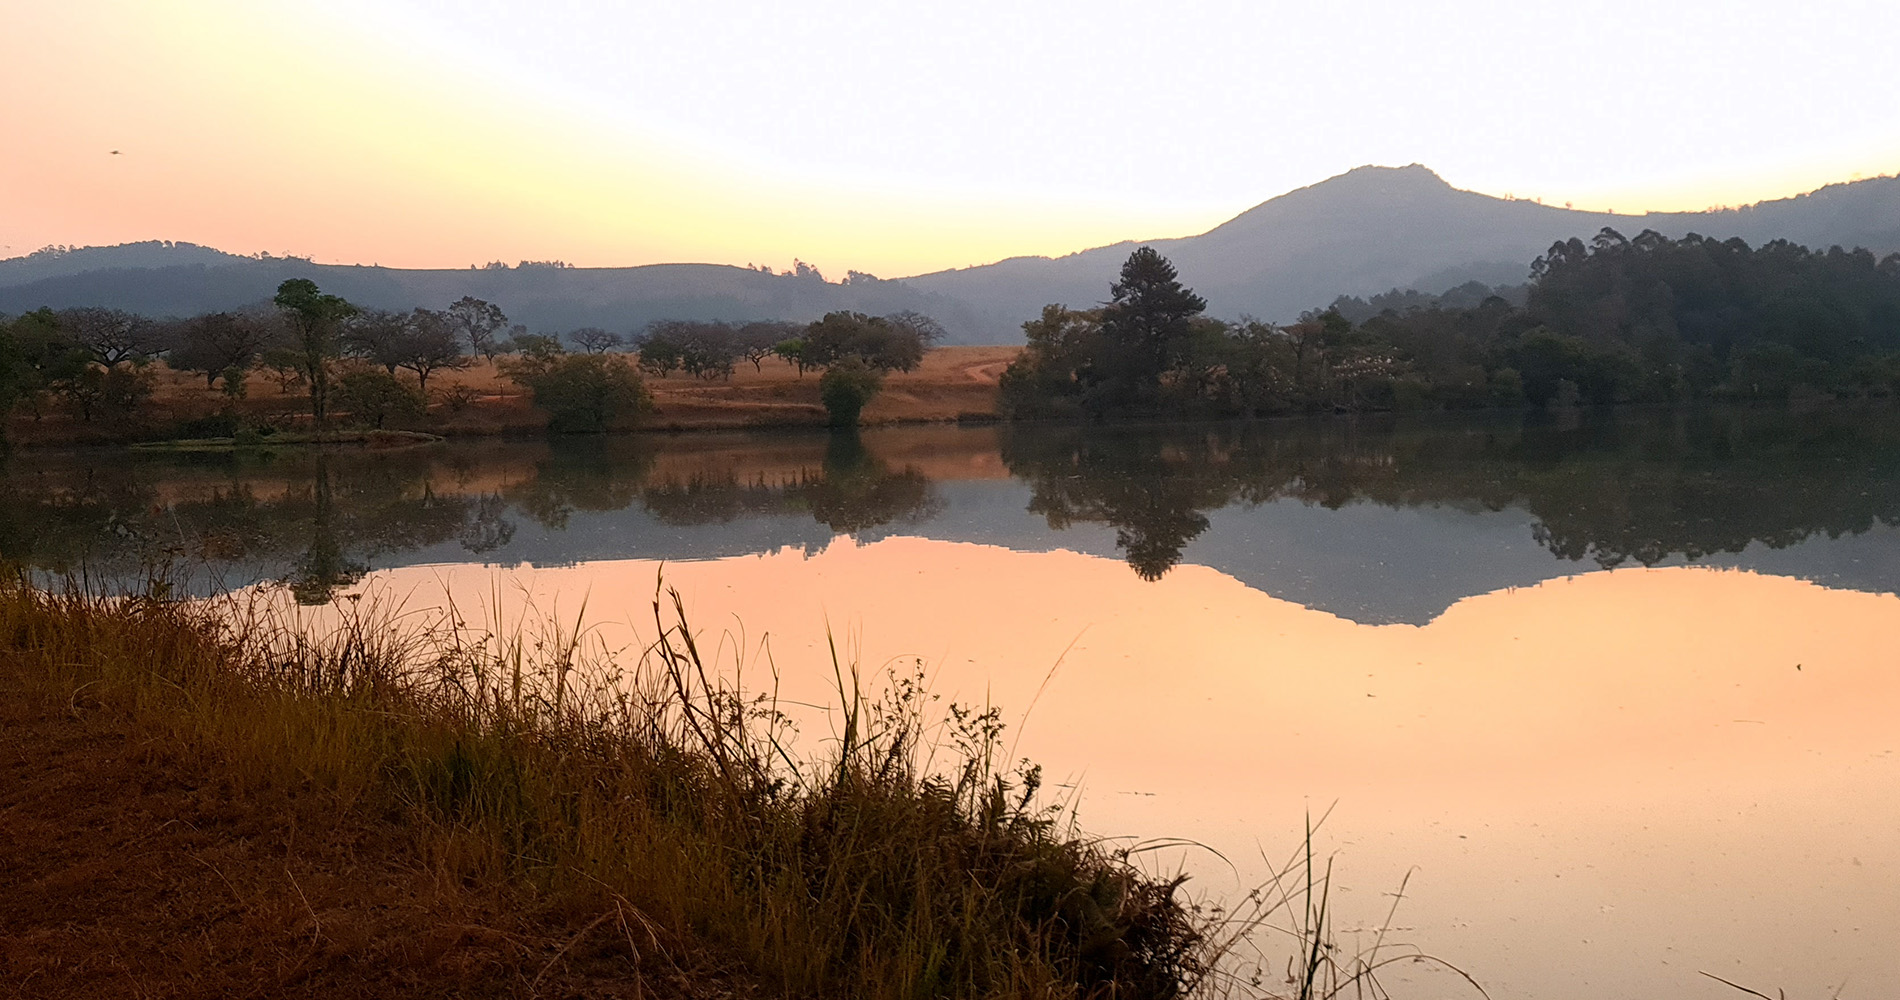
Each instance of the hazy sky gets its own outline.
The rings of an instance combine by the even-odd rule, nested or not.
[[[0,257],[45,246],[162,238],[352,262],[458,267],[481,261],[559,258],[589,266],[687,260],[786,266],[797,256],[839,275],[847,266],[888,276],[1136,238],[1197,233],[1264,199],[1365,163],[1426,163],[1459,188],[1628,212],[1750,202],[1900,169],[1900,3],[1884,2],[1370,2],[803,2],[508,0],[2,0],[0,25]]]

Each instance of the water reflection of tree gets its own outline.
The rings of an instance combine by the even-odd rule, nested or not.
[[[631,506],[639,497],[654,462],[654,450],[644,439],[607,436],[584,436],[553,441],[544,458],[537,462],[533,475],[509,490],[506,497],[528,516],[548,529],[565,530],[573,512],[614,512]]]
[[[1401,508],[1431,506],[1480,511],[1520,507],[1535,515],[1534,537],[1557,557],[1611,566],[1740,551],[1753,542],[1781,548],[1820,533],[1832,537],[1900,523],[1900,425],[1893,414],[1795,414],[1755,411],[1703,412],[1589,420],[1570,426],[1517,417],[1495,420],[1360,420],[1165,429],[1017,427],[1004,432],[1001,451],[1009,469],[1032,486],[1030,508],[1059,530],[1079,521],[1113,526],[1119,547],[1141,577],[1155,580],[1178,561],[1184,546],[1208,527],[1206,513],[1224,506],[1290,500],[1334,509],[1356,501]]]
[[[1115,528],[1118,546],[1141,578],[1155,581],[1179,561],[1183,547],[1209,526],[1204,512],[1231,503],[1240,482],[1227,469],[1217,433],[1162,435],[1133,431],[1091,431],[1077,429],[1056,433],[1040,430],[1006,433],[1001,438],[1002,456],[1013,474],[1029,481],[1033,490],[1028,510],[1043,515],[1052,529],[1064,530],[1077,521],[1107,523]]]
[[[1110,525],[1130,565],[1146,579],[1164,575],[1222,506],[1290,501],[1334,509],[1348,504],[1530,512],[1537,541],[1560,559],[1645,564],[1865,532],[1875,525],[1900,525],[1900,415],[1733,411],[1651,414],[1559,424],[1526,418],[1324,421],[1162,429],[1013,426],[999,431],[1003,461],[1033,490],[1030,507],[1058,531],[1080,522]],[[762,516],[809,518],[833,531],[858,533],[931,518],[945,504],[937,486],[913,467],[893,468],[852,435],[840,435],[802,467],[794,460],[770,476],[736,467],[679,477],[656,475],[653,442],[623,439],[397,454],[285,453],[269,460],[231,456],[133,460],[122,454],[14,457],[0,473],[0,560],[43,572],[139,582],[155,564],[194,568],[213,579],[284,579],[305,599],[316,600],[351,582],[383,556],[447,543],[477,555],[507,547],[516,532],[511,510],[558,530],[578,511],[615,511],[638,505],[666,525],[719,525]],[[510,484],[476,489],[479,479]]]
[[[868,450],[854,430],[841,430],[830,435],[818,473],[802,470],[774,481],[759,477],[741,478],[736,470],[725,477],[704,473],[678,479],[660,479],[647,483],[640,497],[645,508],[664,523],[684,526],[729,523],[741,518],[802,512],[838,533],[859,533],[894,523],[917,523],[935,516],[944,507],[940,492],[926,476],[910,466],[895,470]]]
[[[823,476],[801,482],[790,492],[805,505],[815,519],[836,532],[855,534],[892,523],[917,523],[935,516],[943,507],[941,496],[929,479],[910,466],[895,471],[873,456],[864,446],[854,429],[833,432],[828,442],[823,465]]]
[[[498,497],[437,492],[428,466],[409,457],[308,453],[265,460],[239,456],[202,457],[185,461],[127,462],[120,456],[98,458],[75,468],[31,472],[12,467],[0,480],[0,502],[10,513],[0,526],[0,559],[42,571],[120,581],[139,580],[157,568],[218,585],[229,566],[250,565],[258,575],[281,580],[300,601],[317,602],[361,578],[376,557],[456,540],[472,551],[486,544],[504,544],[514,529],[502,516]]]

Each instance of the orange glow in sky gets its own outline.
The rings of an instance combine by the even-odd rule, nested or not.
[[[1329,12],[1288,5],[1189,4],[1139,34],[1126,27],[1153,9],[1124,3],[922,5],[902,11],[854,2],[788,10],[738,1],[674,6],[496,3],[473,9],[433,1],[21,0],[0,13],[8,53],[0,62],[0,257],[52,244],[95,245],[154,238],[405,267],[461,267],[490,260],[559,259],[592,267],[682,261],[789,264],[792,258],[891,276],[1204,230],[1261,200],[1365,162],[1426,162],[1459,187],[1628,212],[1754,201],[1900,167],[1900,139],[1865,115],[1814,108],[1792,125],[1750,60],[1826,54],[1844,104],[1900,80],[1871,50],[1894,8],[1853,4],[1854,31],[1817,11],[1808,29],[1736,27],[1750,18],[1643,13],[1674,68],[1667,89],[1635,70],[1661,53],[1600,55],[1618,11],[1554,35],[1546,15],[1474,0],[1454,35],[1395,4]],[[1758,109],[1748,157],[1734,152],[1742,122],[1715,94]],[[1161,69],[1139,63],[1137,41],[1166,50]],[[1564,58],[1602,58],[1591,73],[1566,72]],[[1474,46],[1491,56],[1446,61]]]

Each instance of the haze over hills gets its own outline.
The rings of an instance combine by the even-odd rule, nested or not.
[[[40,254],[0,261],[0,312],[19,312],[40,306],[109,305],[155,315],[181,315],[260,303],[287,277],[304,276],[355,302],[383,308],[440,307],[466,294],[498,303],[511,318],[541,332],[591,325],[625,331],[659,318],[811,320],[835,308],[881,313],[911,308],[938,317],[956,343],[1018,343],[1021,323],[1052,301],[1083,307],[1104,301],[1117,269],[1135,240],[1055,258],[1027,257],[891,281],[855,275],[843,283],[722,265],[674,264],[624,268],[515,267],[456,270],[411,270],[354,265],[320,265],[296,258],[242,257],[188,244],[148,243]],[[1737,209],[1634,215],[1586,212],[1458,190],[1422,165],[1395,168],[1367,166],[1271,199],[1198,236],[1144,241],[1172,259],[1187,283],[1208,298],[1213,315],[1231,319],[1244,314],[1283,321],[1343,294],[1366,296],[1401,287],[1436,292],[1467,281],[1512,285],[1526,280],[1529,262],[1557,240],[1591,236],[1606,226],[1630,235],[1650,228],[1669,236],[1740,237],[1755,245],[1781,238],[1812,247],[1861,246],[1881,254],[1900,251],[1900,177],[1883,177],[1832,185],[1810,193]]]
[[[1900,178],[1886,177],[1833,185],[1808,194],[1734,210],[1636,215],[1585,212],[1457,190],[1429,169],[1417,164],[1398,168],[1366,166],[1270,200],[1197,237],[1143,241],[1171,259],[1187,284],[1208,299],[1211,314],[1230,319],[1246,314],[1282,322],[1343,295],[1370,295],[1400,287],[1435,293],[1473,279],[1488,284],[1518,284],[1528,279],[1529,263],[1557,240],[1592,236],[1606,226],[1631,236],[1647,228],[1678,238],[1691,232],[1718,238],[1740,237],[1755,245],[1782,238],[1813,247],[1862,246],[1881,254],[1900,250]],[[1007,316],[1031,317],[1048,301],[1082,307],[1104,301],[1116,268],[1137,243],[1132,241],[1056,258],[1029,257],[904,279],[912,286],[959,299],[990,314],[992,324]]]
[[[959,303],[894,282],[859,276],[835,284],[815,275],[770,274],[733,265],[669,264],[622,268],[582,268],[535,265],[457,269],[401,269],[376,266],[316,264],[296,257],[242,257],[186,243],[149,243],[42,253],[0,262],[0,312],[16,313],[43,306],[105,305],[155,316],[182,316],[268,303],[279,283],[291,277],[311,277],[322,289],[364,306],[390,309],[441,308],[466,295],[497,303],[512,320],[539,332],[562,332],[589,325],[625,332],[660,318],[813,320],[831,310],[848,309],[880,315],[911,308],[934,316],[969,339],[981,322]]]

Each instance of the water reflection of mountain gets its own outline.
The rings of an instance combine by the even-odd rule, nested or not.
[[[1463,597],[1603,566],[1693,563],[1751,568],[1859,590],[1894,591],[1900,579],[1900,422],[1889,415],[1739,412],[1658,415],[1552,423],[1451,419],[1169,428],[919,428],[841,437],[799,434],[461,445],[400,454],[173,459],[100,453],[19,458],[0,477],[0,555],[43,570],[136,579],[155,562],[202,568],[195,587],[282,579],[311,601],[377,567],[454,562],[561,564],[604,558],[705,559],[790,548],[816,552],[841,533],[869,540],[899,533],[1034,551],[1061,548],[1124,559],[1143,577],[1160,578],[1181,562],[1210,566],[1271,594],[1365,622],[1424,622]]]

